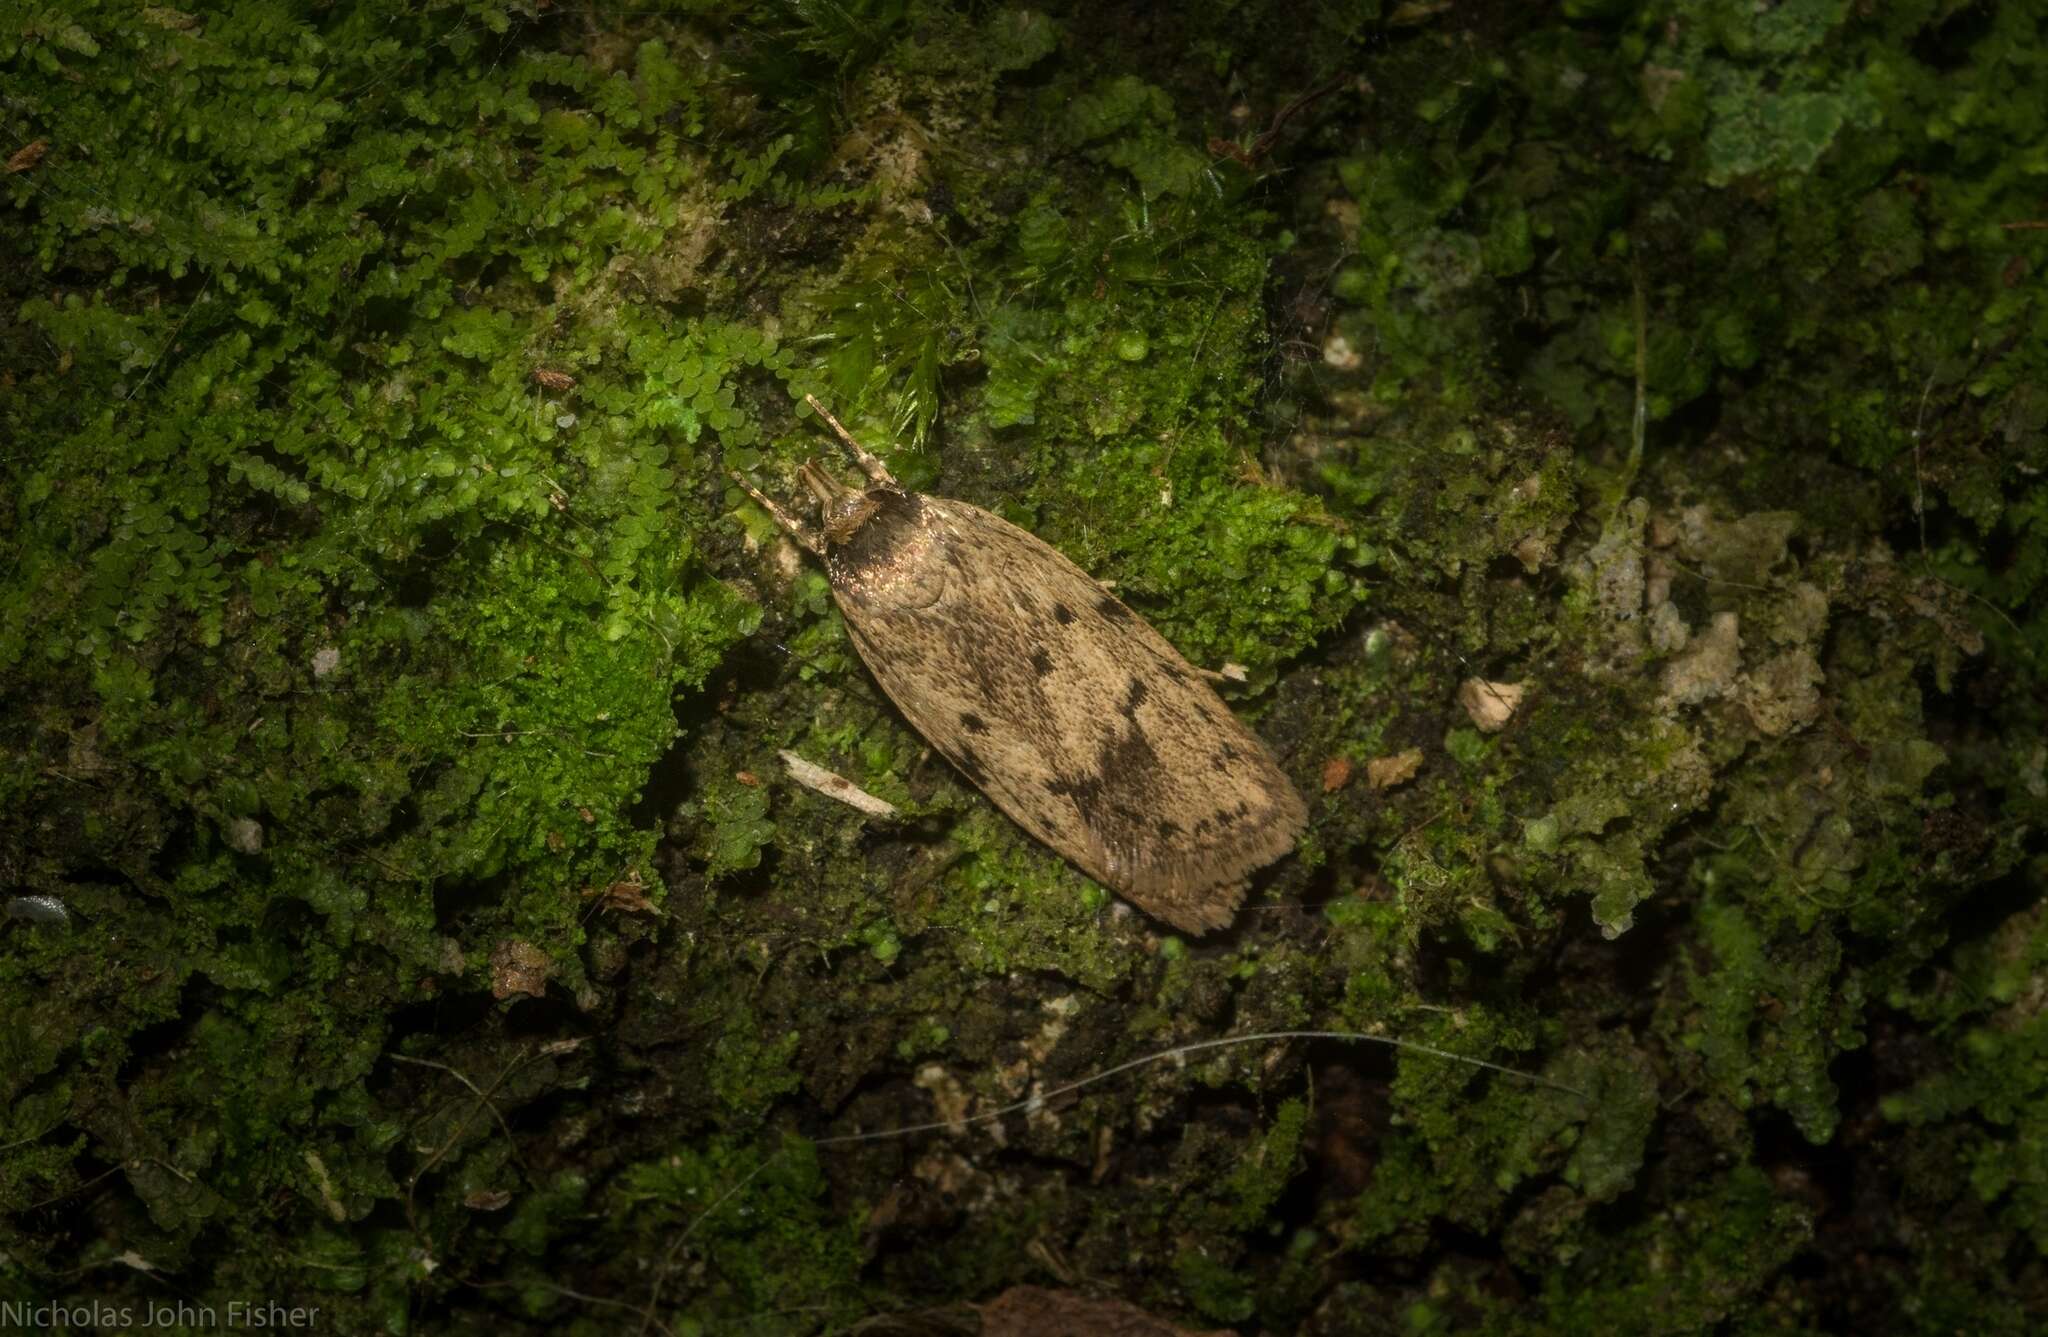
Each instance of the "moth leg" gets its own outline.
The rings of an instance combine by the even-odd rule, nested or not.
[[[875,483],[896,486],[896,482],[880,459],[864,448],[815,396],[806,394],[806,402],[836,433],[864,473]]]
[[[803,523],[758,489],[736,471],[728,471],[731,477],[800,547],[813,554],[822,557],[822,545]]]

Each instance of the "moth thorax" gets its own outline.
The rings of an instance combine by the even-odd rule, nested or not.
[[[879,487],[863,490],[847,486],[813,462],[807,462],[799,468],[799,476],[818,504],[821,528],[829,545],[842,546],[851,541],[894,493],[893,489]]]
[[[855,588],[865,597],[881,599],[901,607],[924,607],[943,594],[946,564],[932,561],[938,533],[930,524],[921,498],[891,488],[879,487],[846,499],[837,498],[823,503],[827,571],[836,585]]]
[[[844,491],[821,502],[820,523],[828,542],[839,547],[850,543],[858,533],[883,507],[887,495],[881,488],[868,491]]]

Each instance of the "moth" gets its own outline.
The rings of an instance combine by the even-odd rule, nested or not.
[[[801,547],[821,560],[851,641],[882,690],[925,739],[1026,832],[1158,919],[1193,934],[1225,926],[1241,902],[1249,875],[1289,851],[1306,825],[1307,806],[1266,745],[1238,720],[1197,671],[1151,626],[1056,549],[981,507],[907,490],[813,397],[809,406],[833,429],[869,481],[865,488],[848,487],[809,461],[798,475],[819,506],[819,526],[811,529],[736,473],[732,477]]]

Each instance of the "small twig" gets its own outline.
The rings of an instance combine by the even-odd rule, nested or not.
[[[1188,427],[1184,411],[1192,396],[1193,388],[1200,376],[1202,353],[1214,323],[1227,296],[1227,292],[1219,291],[1200,332],[1190,359],[1190,373],[1183,383],[1182,393],[1173,415],[1180,420],[1163,456],[1153,469],[1154,475],[1166,480],[1168,470]]]
[[[1930,371],[1921,395],[1911,436],[1913,444],[1916,490],[1914,504],[1914,511],[1918,522],[1920,547],[1923,560],[1927,555],[1927,545],[1924,488],[1924,474],[1922,458],[1923,431],[1927,406],[1937,372]]]
[[[0,1144],[0,1152],[5,1152],[15,1148],[38,1140],[62,1125],[66,1120],[65,1116],[60,1118],[40,1131],[18,1139],[6,1144]]]
[[[1213,155],[1231,158],[1247,169],[1251,169],[1272,150],[1285,123],[1301,110],[1338,89],[1353,77],[1349,72],[1340,72],[1308,92],[1301,94],[1283,107],[1272,118],[1267,129],[1246,149],[1221,138],[1211,139],[1208,146]]]
[[[1633,278],[1633,310],[1635,345],[1634,386],[1630,451],[1617,487],[1607,523],[1611,528],[1627,498],[1639,471],[1644,452],[1647,420],[1647,323],[1646,300],[1639,256],[1635,263]]]
[[[1521,1070],[1412,1041],[1357,1032],[1313,1030],[1286,1030],[1225,1037],[1190,1043],[1134,1059],[991,1111],[961,1119],[930,1122],[868,1133],[849,1134],[817,1139],[812,1145],[821,1146],[869,1142],[990,1122],[1015,1113],[1035,1110],[1054,1098],[1080,1090],[1131,1070],[1210,1050],[1247,1044],[1296,1039],[1318,1039],[1371,1043],[1440,1058],[1511,1076],[1589,1100],[1588,1093]]]
[[[1628,544],[1631,550],[1644,557],[1655,557],[1666,563],[1675,571],[1705,584],[1762,593],[1770,593],[1777,587],[1761,585],[1715,577],[1693,568],[1667,553],[1654,552],[1646,545],[1639,543]]]
[[[782,1153],[779,1148],[703,1210],[676,1239],[665,1254],[661,1265],[657,1270],[653,1288],[642,1312],[641,1332],[645,1332],[649,1325],[660,1326],[654,1315],[667,1274],[679,1252],[701,1225],[728,1201],[741,1191],[779,1158]]]
[[[2003,620],[2017,634],[2020,630],[2019,624],[2011,615],[1983,595],[1950,582],[1936,571],[1927,541],[1924,487],[1925,481],[1922,454],[1927,407],[1938,372],[1930,372],[1922,391],[1911,436],[1913,444],[1915,476],[1914,512],[1918,523],[1921,561],[1927,576],[1943,588],[1979,603]],[[2036,226],[2048,227],[2048,221]]]
[[[490,1095],[483,1092],[464,1074],[451,1066],[434,1061],[394,1053],[389,1055],[393,1061],[443,1071],[454,1077],[475,1096],[480,1105],[489,1109],[510,1144],[515,1160],[520,1158],[517,1142],[501,1112],[490,1099],[517,1068],[534,1056],[530,1051],[517,1059],[494,1081]],[[414,1174],[414,1180],[425,1173],[448,1148],[444,1149]]]
[[[192,312],[210,289],[213,273],[209,272],[205,282],[190,304],[146,370],[143,378],[123,396],[123,403],[130,401],[148,382],[159,364],[180,335]]]
[[[125,1168],[117,1165],[106,1170],[100,1174],[73,1187],[19,1210],[19,1214],[25,1214],[53,1204],[84,1191]]]
[[[622,1301],[580,1292],[545,1280],[537,1281],[523,1280],[516,1283],[469,1283],[481,1289],[537,1288],[562,1297],[608,1308],[638,1311],[642,1308]],[[666,1337],[673,1337],[671,1329],[642,1311],[644,1319]]]
[[[1181,1059],[1196,1053],[1248,1044],[1298,1039],[1369,1043],[1419,1053],[1514,1077],[1590,1101],[1590,1094],[1532,1073],[1417,1042],[1359,1032],[1316,1030],[1288,1030],[1246,1034],[1193,1042],[1131,1060],[991,1111],[959,1119],[932,1121],[875,1131],[813,1139],[812,1147],[869,1143],[943,1130],[957,1130],[1043,1107],[1046,1102],[1152,1064]],[[779,1148],[703,1210],[672,1244],[656,1274],[652,1295],[643,1309],[643,1330],[655,1321],[653,1315],[668,1271],[686,1242],[705,1222],[785,1153]]]
[[[855,809],[868,816],[885,819],[895,817],[899,810],[891,803],[868,793],[843,777],[816,765],[792,751],[785,749],[778,754],[791,778],[802,786]]]
[[[431,1060],[415,1058],[395,1053],[387,1055],[396,1062],[443,1071],[453,1076],[476,1097],[476,1102],[449,1139],[407,1178],[405,1210],[409,1227],[423,1252],[431,1258],[432,1254],[417,1218],[416,1193],[419,1181],[462,1140],[479,1108],[488,1108],[508,1140],[513,1158],[525,1174],[525,1168],[516,1140],[502,1114],[495,1105],[493,1097],[514,1072],[535,1056],[535,1051],[529,1051],[510,1062],[493,1082],[488,1093],[479,1089],[473,1081],[453,1067]]]

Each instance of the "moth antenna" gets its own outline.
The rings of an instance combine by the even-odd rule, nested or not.
[[[801,548],[822,558],[822,545],[803,523],[762,492],[736,471],[728,471],[729,475]]]
[[[873,482],[897,487],[896,481],[879,458],[864,448],[814,395],[806,394],[805,399],[809,406],[832,428],[863,471]]]

